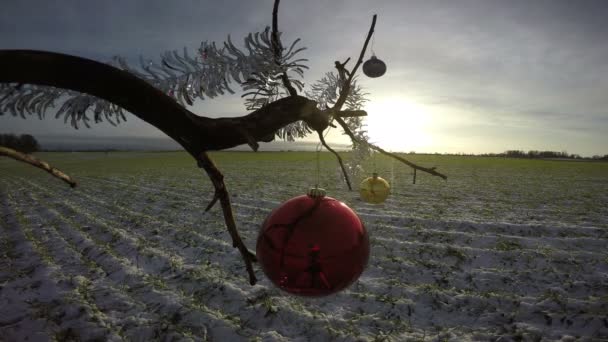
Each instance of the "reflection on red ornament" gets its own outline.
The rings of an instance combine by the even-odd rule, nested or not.
[[[256,252],[258,260],[264,272],[273,283],[283,290],[292,294],[304,296],[323,296],[335,293],[346,288],[360,276],[367,264],[370,250],[368,234],[362,222],[353,210],[343,203],[333,198],[322,195],[303,195],[286,201],[269,215],[263,224],[258,237]]]

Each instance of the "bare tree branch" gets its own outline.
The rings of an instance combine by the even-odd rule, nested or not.
[[[275,0],[273,8],[272,18],[273,16],[272,25],[272,45],[274,52],[275,63],[280,66],[283,48],[280,40],[278,28],[278,7],[281,0]],[[282,72],[281,79],[283,84],[288,91],[291,96],[296,96],[298,91],[292,86],[290,81],[286,72]]]
[[[205,212],[207,212],[216,204],[219,199],[219,196],[216,190],[214,193],[214,196],[210,202],[205,209]]]
[[[0,146],[0,156],[6,156],[29,164],[44,170],[56,177],[62,180],[68,184],[73,188],[77,186],[77,182],[69,176],[61,171],[53,167],[47,163],[33,156],[19,152],[15,150],[6,147]]]
[[[349,190],[352,191],[352,187],[349,178],[348,174],[344,166],[343,161],[340,155],[327,144],[323,136],[322,131],[317,131],[320,140],[324,147],[329,151],[334,154],[334,155],[337,159],[339,163],[345,180],[347,184]]]
[[[201,117],[187,110],[168,95],[141,79],[130,73],[102,63],[79,57],[50,52],[27,50],[0,50],[0,83],[15,83],[34,84],[69,89],[99,97],[116,104],[156,127],[176,141],[194,156],[203,151],[220,150],[251,142],[251,140],[262,141],[284,126],[300,120],[309,121],[328,120],[316,107],[316,103],[301,96],[292,96],[275,101],[243,117],[217,118]]]
[[[378,15],[374,14],[370,28],[362,49],[358,60],[354,67],[351,70],[347,80],[342,87],[338,99],[332,108],[336,111],[340,111],[344,104],[349,94],[353,79],[359,67],[362,63],[369,41],[374,31],[376,20]],[[348,58],[347,61],[341,64],[336,62],[336,67],[341,66],[339,67],[344,68],[344,65],[348,62]]]
[[[251,285],[255,285],[257,281],[255,274],[253,270],[252,263],[257,261],[255,254],[248,250],[244,243],[241,239],[237,229],[227,189],[223,180],[224,176],[222,174],[210,158],[206,152],[202,152],[197,158],[198,165],[205,170],[214,185],[216,193],[223,210],[224,218],[228,231],[231,236],[233,243],[233,247],[238,248],[245,263],[247,271],[249,275],[249,280]]]
[[[405,164],[413,168],[413,169],[423,171],[435,176],[441,177],[442,179],[447,180],[447,176],[439,172],[435,171],[436,167],[428,168],[422,167],[403,158],[393,153],[387,151],[377,146],[366,141],[362,141],[356,137],[353,133],[349,128],[342,118],[336,117],[335,119],[343,129],[346,134],[350,137],[351,141],[358,143],[365,143],[371,148],[381,153],[396,159]]]

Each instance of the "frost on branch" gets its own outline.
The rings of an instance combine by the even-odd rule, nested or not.
[[[103,122],[103,118],[114,126],[122,121],[126,121],[124,111],[118,106],[105,100],[86,94],[74,91],[52,87],[32,85],[10,84],[0,84],[0,115],[6,113],[10,113],[14,116],[18,115],[25,119],[25,114],[37,114],[40,119],[44,119],[49,108],[54,108],[57,102],[62,103],[55,115],[55,119],[63,116],[65,124],[69,121],[73,127],[77,129],[79,122],[83,123],[86,127],[90,127],[90,120],[89,113],[93,113],[93,119],[95,123]]]
[[[306,59],[297,59],[296,55],[306,48],[297,46],[299,39],[295,40],[288,49],[282,49],[280,56],[276,57],[272,48],[270,27],[267,27],[263,32],[251,33],[244,39],[244,49],[240,49],[233,44],[230,37],[220,47],[215,43],[202,42],[195,56],[191,56],[185,47],[181,54],[176,50],[163,53],[159,62],[140,57],[138,67],[131,66],[124,57],[115,57],[111,64],[144,80],[166,94],[170,95],[183,106],[192,105],[195,99],[205,99],[235,92],[231,86],[233,80],[242,89],[247,110],[256,110],[288,94],[281,80],[281,74],[303,76]],[[76,129],[81,122],[88,127],[91,119],[96,123],[106,120],[112,124],[116,124],[126,120],[123,109],[106,101],[90,95],[68,90],[44,86],[11,84],[0,84],[0,115],[6,112],[24,117],[24,113],[31,114],[36,113],[40,118],[44,118],[45,112],[59,103],[61,107],[56,113],[56,118],[62,117]],[[287,128],[277,131],[277,135],[286,138],[290,131],[301,132],[305,126],[297,122],[292,128]],[[290,79],[291,84],[300,91],[304,87],[303,81]]]
[[[356,116],[343,118],[347,126],[357,139],[352,141],[352,152],[351,157],[345,164],[348,173],[355,178],[359,178],[360,173],[363,171],[362,167],[363,163],[370,155],[371,151],[367,142],[368,141],[367,130],[363,122],[363,118]],[[340,76],[333,72],[327,72],[324,77],[312,84],[311,90],[306,92],[307,97],[317,102],[318,106],[321,110],[333,107],[341,94],[345,80],[340,78]],[[346,110],[361,110],[367,101],[366,95],[361,86],[357,83],[356,78],[353,78],[345,104]]]

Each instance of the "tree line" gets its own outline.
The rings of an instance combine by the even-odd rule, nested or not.
[[[499,157],[510,158],[542,159],[572,159],[589,160],[608,161],[608,154],[602,155],[594,155],[590,157],[585,157],[578,154],[569,154],[565,151],[560,152],[552,151],[545,151],[531,150],[527,152],[520,150],[508,150],[501,153],[483,153],[479,154],[471,153],[442,153],[436,152],[430,154],[440,155],[463,156]],[[407,153],[412,155],[417,154],[414,150]]]
[[[28,134],[24,134],[18,135],[10,133],[11,134],[0,134],[0,146],[2,146],[16,150],[23,153],[29,153],[36,152],[40,150],[40,146],[37,140],[33,136]]]
[[[526,152],[519,150],[509,150],[501,154],[505,157],[523,158],[542,159],[554,158],[563,159],[590,159],[588,158],[584,158],[577,154],[570,154],[565,151],[560,152],[552,151],[545,151],[531,150]],[[603,156],[598,155],[594,155],[591,159],[597,159],[608,160],[608,154]]]
[[[503,157],[512,158],[544,159],[581,159],[604,160],[608,161],[608,154],[602,156],[600,155],[595,155],[591,157],[583,157],[578,154],[569,154],[568,152],[564,151],[559,152],[555,151],[545,151],[531,150],[527,152],[520,150],[508,150],[502,153],[492,153],[482,154],[481,156]]]

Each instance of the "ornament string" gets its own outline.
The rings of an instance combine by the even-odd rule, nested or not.
[[[393,188],[395,186],[394,175],[394,158],[391,158],[391,184]],[[392,151],[391,152],[392,154]]]
[[[320,142],[319,142],[316,147],[316,163],[315,184],[315,188],[319,188],[320,178],[320,153],[323,147],[322,143]],[[325,138],[329,132],[330,129],[327,129],[323,135],[323,138]]]
[[[373,174],[376,174],[377,173],[376,162],[376,152],[372,150],[372,162]]]
[[[375,56],[374,46],[375,42],[375,31],[372,35],[371,44],[370,50],[372,54],[372,56]]]
[[[320,179],[320,154],[322,147],[321,143],[320,142],[317,146],[316,151],[316,161],[315,188],[317,188],[319,187]]]

